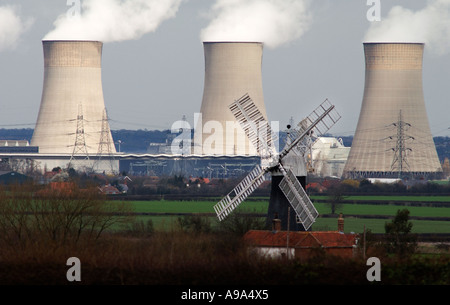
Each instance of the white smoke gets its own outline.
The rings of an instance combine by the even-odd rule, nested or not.
[[[16,47],[21,35],[29,29],[33,22],[32,19],[23,20],[19,15],[17,11],[17,7],[13,6],[4,6],[0,8],[0,51],[9,49],[13,49]]]
[[[202,41],[255,41],[262,42],[271,49],[292,41],[299,38],[309,29],[312,19],[308,9],[310,0],[217,0],[209,12],[207,17],[211,20],[210,24],[200,32]]]
[[[58,17],[54,24],[55,28],[43,38],[45,40],[96,40],[104,42],[114,42],[141,38],[144,34],[156,31],[156,30],[162,22],[175,16],[183,0],[82,0],[81,14],[70,12],[73,16],[70,16],[66,13]]]
[[[373,22],[365,37],[365,42],[416,42],[425,43],[429,49],[438,54],[443,54],[449,52],[450,42],[450,0],[429,0],[426,6],[422,10],[414,11],[398,6],[393,7],[386,18],[382,18],[380,22]]]

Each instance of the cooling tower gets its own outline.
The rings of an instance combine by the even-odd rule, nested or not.
[[[39,146],[40,153],[47,154],[73,154],[74,150],[91,154],[97,154],[101,142],[109,144],[109,152],[116,153],[106,116],[101,77],[102,43],[95,41],[43,41],[44,61],[44,76],[42,97],[37,122],[31,142],[32,146]]]
[[[262,60],[263,44],[258,42],[204,42],[205,68],[204,91],[200,112],[202,116],[200,121],[196,123],[196,135],[194,152],[199,153],[198,148],[203,147],[200,153],[208,155],[255,155],[256,151],[245,135],[229,109],[229,105],[247,93],[267,120],[262,87]],[[201,140],[197,137],[201,135]]]
[[[424,44],[418,43],[364,43],[365,61],[365,87],[360,114],[351,149],[344,170],[344,177],[351,178],[390,178],[426,176],[437,173],[442,171],[430,129],[424,99],[422,83],[422,68]]]

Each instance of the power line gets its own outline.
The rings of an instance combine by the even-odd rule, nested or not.
[[[110,165],[111,171],[113,173],[115,172],[114,165],[114,156],[112,148],[113,146],[110,129],[108,121],[108,115],[106,109],[104,109],[102,120],[102,125],[97,155],[98,157],[93,166],[94,168],[100,166],[102,157],[105,155],[108,157]]]
[[[401,110],[400,109],[397,123],[392,123],[397,129],[397,133],[394,137],[396,141],[396,147],[391,149],[394,151],[394,155],[393,160],[391,166],[391,170],[397,169],[399,178],[401,178],[405,170],[409,170],[409,165],[407,161],[407,151],[412,151],[412,149],[406,146],[406,141],[410,139],[414,139],[414,138],[405,134],[406,129],[412,125],[403,121],[402,116]]]
[[[80,103],[78,106],[77,124],[76,131],[76,135],[74,147],[68,166],[70,168],[73,163],[78,157],[78,156],[82,156],[83,159],[89,161],[89,156],[87,148],[85,139],[84,124],[84,120],[82,106]]]

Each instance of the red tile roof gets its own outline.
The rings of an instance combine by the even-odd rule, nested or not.
[[[120,194],[120,192],[116,187],[109,185],[105,185],[99,188],[102,193],[107,194]]]
[[[336,247],[351,247],[355,244],[356,238],[356,234],[346,234],[335,231],[317,231],[307,232],[295,231],[293,232],[289,232],[289,247],[311,247],[320,245],[325,248]],[[275,232],[271,231],[266,231],[250,230],[244,236],[244,240],[255,246],[276,247],[286,247],[288,234],[287,231],[279,231]]]

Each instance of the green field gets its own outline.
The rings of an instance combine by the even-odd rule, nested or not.
[[[130,201],[134,207],[135,212],[140,213],[215,213],[213,206],[218,202],[212,201],[167,201],[164,200],[160,201]],[[243,210],[258,213],[263,213],[267,212],[268,201],[249,201],[241,204],[238,208],[238,210]]]
[[[384,233],[384,224],[390,220],[382,219],[372,219],[348,218],[345,221],[344,233],[360,233],[364,232],[364,227],[367,231],[369,229],[374,233]],[[413,233],[450,233],[450,223],[447,221],[432,221],[412,220],[413,226]],[[145,222],[150,219],[151,219],[156,230],[177,230],[177,218],[182,216],[139,216],[137,220]],[[336,218],[323,218],[319,217],[316,222],[312,227],[312,231],[320,231],[337,230],[337,222]],[[217,224],[217,219],[214,217],[208,217],[213,225]]]
[[[450,208],[440,207],[430,207],[408,206],[404,207],[395,205],[349,204],[341,204],[338,212],[351,215],[379,215],[394,216],[399,209],[407,208],[410,212],[410,216],[425,217],[450,217]],[[214,213],[213,206],[217,203],[210,201],[133,201],[132,204],[136,213]],[[258,213],[264,213],[267,211],[268,201],[249,201],[242,203],[237,210]],[[326,203],[315,203],[315,206],[320,214],[327,214],[331,212],[330,205]]]
[[[342,204],[341,207],[343,208],[338,208],[336,211],[341,212],[345,215],[378,215],[393,216],[396,214],[397,210],[407,208],[410,212],[410,216],[419,217],[450,217],[450,208],[438,207],[427,207],[409,206],[387,205],[358,204]],[[323,203],[315,203],[316,208],[320,214],[331,213],[331,209],[329,204]]]
[[[386,203],[399,201],[406,202],[425,202],[423,203],[432,202],[445,202],[450,204],[450,196],[419,196],[421,195],[413,196],[410,195],[406,196],[391,196],[359,195],[353,195],[351,196],[344,196],[344,201],[353,201],[357,202],[362,201],[386,201]],[[324,200],[328,199],[328,196],[313,195],[310,199]]]
[[[363,218],[357,216],[372,215],[394,216],[399,209],[407,208],[410,212],[410,217],[450,217],[450,208],[442,207],[416,206],[402,206],[389,204],[390,201],[402,198],[406,200],[410,200],[417,197],[409,196],[367,196],[372,199],[363,198],[359,199],[360,195],[356,200],[385,200],[387,204],[341,204],[337,212],[341,212],[345,215],[353,215],[345,218],[345,232],[362,233],[365,227],[375,233],[384,233],[384,225],[390,219]],[[134,201],[130,202],[133,208],[136,213],[155,213],[158,215],[141,215],[137,217],[144,222],[151,219],[156,229],[161,229],[165,230],[173,228],[176,224],[177,217],[181,217],[185,214],[196,213],[203,214],[207,213],[214,214],[213,207],[217,201],[162,201]],[[450,233],[450,221],[442,220],[420,220],[412,219],[414,233]],[[258,201],[250,201],[244,202],[239,206],[238,211],[250,213],[261,213],[263,214],[267,212],[268,200],[262,200]],[[337,230],[337,218],[319,217],[314,225],[312,230]],[[321,215],[329,214],[331,211],[329,203],[314,203],[318,211]],[[439,198],[444,202],[444,198],[448,201],[448,197],[439,197],[430,196],[428,197],[422,197],[422,201],[435,201]],[[218,220],[213,216],[208,216],[214,226]]]
[[[364,225],[366,229],[370,229],[373,233],[384,233],[385,231],[384,227],[385,223],[391,221],[386,219],[372,219],[350,218],[346,218],[345,221],[344,232],[347,233],[353,232],[356,233],[360,233],[364,232]],[[413,226],[413,233],[450,233],[450,221],[439,221],[417,220],[412,220]],[[321,218],[319,217],[316,222],[313,226],[313,230],[319,231],[322,230],[337,230],[337,222],[335,218]]]

